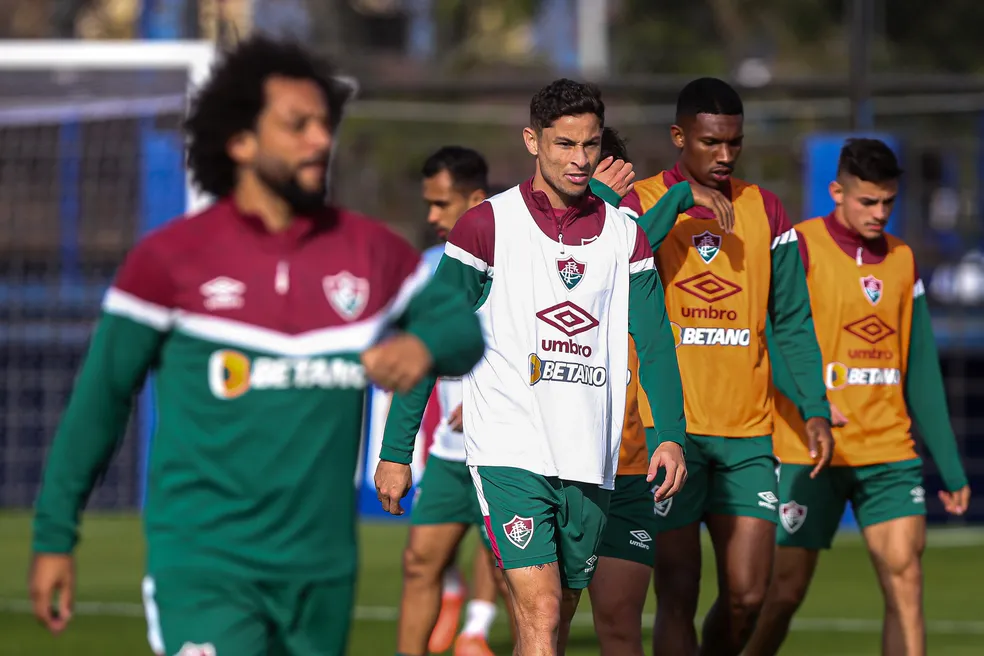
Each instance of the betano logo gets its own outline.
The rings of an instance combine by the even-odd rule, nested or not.
[[[837,390],[850,386],[900,385],[901,381],[901,373],[899,369],[893,368],[879,368],[851,367],[839,362],[832,362],[827,364],[825,371],[825,382],[828,389]]]
[[[674,321],[670,323],[677,348],[683,345],[702,346],[732,346],[747,347],[750,343],[750,329],[730,328],[682,327]]]
[[[262,390],[307,389],[311,388],[332,389],[344,388],[363,389],[366,385],[364,370],[361,364],[340,358],[315,357],[311,358],[290,358],[258,357],[251,359],[243,353],[232,350],[220,350],[211,354],[208,364],[208,381],[210,389],[217,398],[227,400],[239,397],[251,390]]]
[[[534,353],[530,353],[529,358],[530,386],[533,386],[542,381],[548,381],[572,383],[576,383],[590,386],[601,387],[607,383],[607,370],[603,367],[590,366],[580,363],[575,363],[560,361],[544,360]]]

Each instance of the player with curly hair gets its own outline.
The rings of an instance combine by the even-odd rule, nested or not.
[[[144,238],[129,252],[103,302],[101,317],[50,451],[35,514],[31,587],[35,613],[54,633],[63,630],[71,618],[80,512],[123,436],[136,392],[152,372],[158,414],[144,515],[148,552],[144,594],[152,649],[160,654],[334,656],[345,653],[353,600],[356,564],[354,476],[358,455],[367,381],[387,389],[407,390],[427,374],[461,376],[477,362],[485,347],[476,317],[451,289],[427,282],[430,272],[414,248],[376,221],[325,203],[327,166],[346,93],[327,68],[297,47],[255,37],[225,55],[195,99],[187,121],[188,163],[195,181],[217,201],[201,213],[174,221]]]

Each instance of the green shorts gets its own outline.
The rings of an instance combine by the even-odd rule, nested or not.
[[[776,538],[779,545],[818,550],[830,548],[845,510],[845,505],[849,500],[861,528],[903,517],[921,515],[926,513],[921,459],[856,467],[842,466],[829,467],[812,480],[809,475],[813,465],[782,464],[780,480],[780,529]]]
[[[473,481],[466,464],[430,455],[427,460],[425,468],[416,490],[410,518],[411,525],[463,524],[474,525],[478,528],[486,548],[490,548],[490,543]]]
[[[227,654],[242,656],[265,656],[276,653],[292,656],[343,656],[346,652],[354,595],[354,577],[335,581],[300,580],[295,582],[263,583],[239,580],[210,572],[168,570],[145,578],[142,584],[150,646],[155,653],[170,656],[221,656]]]
[[[755,517],[778,523],[778,461],[773,454],[771,436],[744,438],[732,438],[688,434],[686,440],[686,458],[688,478],[682,490],[673,497],[654,505],[657,532],[669,531],[701,521],[706,514]],[[661,471],[656,480],[661,483],[665,473]]]
[[[568,481],[555,477],[545,477],[516,467],[470,467],[490,538],[492,550],[499,567],[505,570],[558,562],[562,587],[570,589],[584,589],[589,584],[597,563],[597,554],[604,530],[611,492],[593,484]]]
[[[653,545],[653,536],[655,532],[655,515],[653,509],[653,493],[654,485],[648,482],[646,473],[641,475],[621,475],[616,477],[615,489],[611,494],[607,521],[597,555],[601,557],[607,557],[634,562],[653,567],[654,560]]]

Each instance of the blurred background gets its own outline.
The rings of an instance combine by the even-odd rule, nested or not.
[[[124,254],[142,233],[184,211],[186,191],[179,124],[196,54],[175,55],[170,65],[141,58],[140,43],[194,40],[221,48],[253,32],[296,39],[333,58],[360,86],[341,129],[331,176],[335,201],[388,222],[422,249],[433,243],[419,195],[419,168],[427,155],[446,143],[474,147],[487,156],[496,185],[513,185],[533,170],[520,138],[532,93],[561,74],[600,83],[608,109],[607,123],[623,133],[640,179],[671,166],[675,156],[668,137],[677,91],[692,78],[711,74],[731,81],[746,100],[745,146],[737,174],[777,192],[794,221],[828,212],[827,188],[844,135],[857,132],[882,136],[899,154],[907,175],[889,230],[911,243],[929,292],[953,421],[975,490],[984,490],[984,169],[984,49],[978,45],[984,5],[973,0],[940,0],[933,8],[915,0],[699,0],[672,3],[653,0],[0,0],[0,509],[29,509],[34,500],[45,453],[74,380],[102,294]],[[96,510],[137,511],[142,501],[143,467],[154,411],[145,397],[116,460],[89,506]],[[932,524],[984,523],[984,503],[973,503],[967,519],[947,518],[935,494],[940,482],[927,458],[927,498]],[[94,51],[107,42],[134,46],[125,64],[85,63],[76,50],[59,52],[58,44],[81,44]],[[363,512],[378,512],[373,493]]]

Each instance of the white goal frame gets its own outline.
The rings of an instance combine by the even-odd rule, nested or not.
[[[187,71],[188,87],[183,101],[186,106],[192,92],[208,78],[217,50],[214,44],[208,41],[80,41],[58,40],[0,40],[0,70],[94,70],[181,69]],[[197,190],[186,171],[186,212],[194,212],[204,208],[211,202],[210,198]],[[98,100],[89,104],[98,113],[99,104]]]

